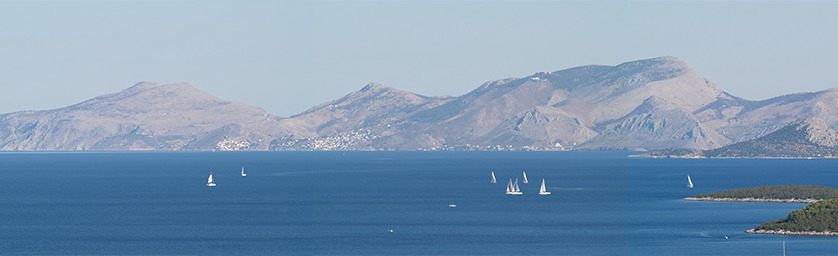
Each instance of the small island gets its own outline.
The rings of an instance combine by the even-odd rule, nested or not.
[[[792,211],[787,217],[774,221],[762,224],[752,229],[745,231],[749,233],[766,234],[799,235],[819,235],[834,236],[838,235],[838,199],[830,199],[816,202],[799,210]]]
[[[838,236],[838,188],[833,188],[820,186],[798,185],[785,185],[781,186],[766,186],[728,190],[701,194],[691,197],[684,198],[684,200],[697,201],[753,202],[777,202],[800,203],[812,203],[799,210],[792,211],[787,217],[774,221],[762,224],[744,232],[759,234],[804,235],[815,235]]]
[[[838,188],[833,188],[821,186],[799,185],[784,185],[780,186],[764,186],[729,190],[700,194],[690,197],[684,198],[684,200],[697,201],[719,201],[742,202],[774,202],[797,203],[813,203],[818,201],[827,199],[838,198]]]

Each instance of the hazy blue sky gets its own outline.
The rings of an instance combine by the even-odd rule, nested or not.
[[[464,94],[486,81],[590,64],[614,65],[633,60],[669,55],[686,60],[696,71],[730,93],[748,99],[762,99],[789,93],[838,87],[838,1],[480,1],[88,1],[0,1],[0,112],[54,108],[73,104],[98,95],[120,91],[140,81],[187,82],[220,98],[257,105],[276,115],[287,116],[350,93],[373,81],[416,93],[434,96]]]

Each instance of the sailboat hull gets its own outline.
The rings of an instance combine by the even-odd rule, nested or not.
[[[550,192],[539,192],[539,195],[549,195],[552,193]]]
[[[214,187],[217,185],[213,183],[211,183],[206,185],[209,187]]]

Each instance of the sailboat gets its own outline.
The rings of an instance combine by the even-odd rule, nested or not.
[[[523,194],[520,190],[517,184],[517,178],[514,184],[511,178],[510,179],[506,189],[506,194],[511,195],[519,195]]]
[[[506,194],[511,194],[514,190],[514,189],[512,185],[512,181],[510,177],[509,182],[506,188]]]
[[[545,181],[546,180],[542,179],[542,183],[540,188],[539,195],[549,195],[552,193],[546,190]]]
[[[523,179],[522,181],[524,184],[528,184],[528,180],[526,174],[526,173],[527,172],[523,171]]]
[[[210,174],[208,178],[207,185],[209,187],[214,187],[217,185],[214,182],[212,174],[212,172],[210,172]]]
[[[687,187],[691,189],[694,187],[690,177],[691,176],[687,175],[688,183]]]
[[[497,183],[495,175],[493,171],[491,173],[492,178],[491,179],[491,183],[495,184],[496,183]]]
[[[241,175],[242,177],[246,177],[248,175],[246,175],[244,167],[242,167],[241,171]]]

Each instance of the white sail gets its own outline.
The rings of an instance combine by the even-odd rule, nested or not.
[[[216,184],[214,182],[212,172],[210,172],[207,183],[207,186],[212,187],[216,186]]]
[[[495,175],[493,171],[491,173],[492,178],[491,179],[491,183],[497,183]]]
[[[545,181],[546,180],[542,179],[542,183],[540,188],[539,195],[549,195],[552,193],[546,190]]]
[[[507,184],[506,194],[513,195],[521,195],[522,193],[518,187],[517,182],[517,178],[513,184],[511,177],[509,180],[508,186]]]
[[[524,184],[528,184],[528,181],[525,170],[523,173],[523,179],[522,181]]]
[[[688,188],[692,189],[694,187],[690,177],[691,176],[687,175],[688,181]]]
[[[509,194],[513,192],[512,181],[510,177],[509,182],[506,188],[506,193]]]
[[[246,175],[244,167],[242,167],[241,171],[241,175],[242,177],[246,177]]]

